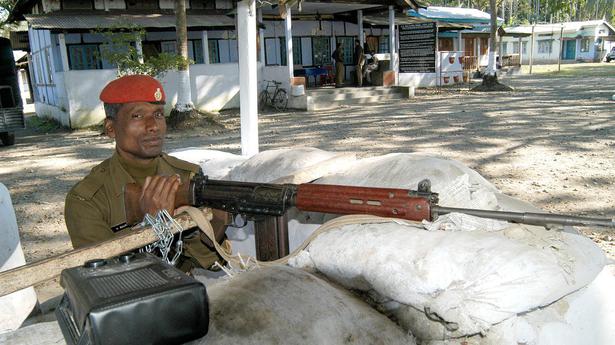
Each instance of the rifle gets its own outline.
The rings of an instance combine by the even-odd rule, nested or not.
[[[225,211],[235,215],[243,215],[244,223],[236,226],[244,226],[246,219],[264,222],[277,229],[275,236],[282,247],[287,247],[288,235],[280,221],[273,222],[265,220],[261,216],[282,217],[292,206],[300,210],[336,214],[365,214],[418,221],[426,220],[431,221],[444,214],[458,212],[480,217],[534,225],[569,225],[615,227],[615,219],[562,215],[556,214],[496,211],[487,210],[445,207],[438,205],[438,194],[431,191],[431,183],[427,179],[419,182],[417,190],[314,184],[275,184],[212,180],[200,172],[190,182],[180,187],[176,197],[176,205],[206,206],[211,208]],[[139,211],[138,202],[141,188],[134,184],[125,186],[127,224],[131,224],[141,221],[144,215]],[[224,227],[216,235],[217,239],[223,238]],[[281,248],[279,256],[283,256],[288,252]],[[259,237],[257,228],[257,243]]]

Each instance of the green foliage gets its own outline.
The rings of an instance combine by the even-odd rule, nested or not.
[[[49,118],[40,117],[36,116],[28,116],[26,122],[27,120],[27,128],[33,129],[35,132],[42,133],[48,133],[53,132],[60,131],[64,129],[62,125],[56,120]]]
[[[502,6],[505,6],[505,14],[504,18],[506,23],[514,25],[533,23],[566,22],[571,21],[580,21],[605,19],[611,23],[615,21],[615,0],[497,0],[498,16],[502,17]],[[490,12],[489,5],[489,0],[429,0],[430,6],[441,6],[475,8],[486,12]]]
[[[114,28],[94,30],[93,33],[101,34],[106,42],[101,46],[99,57],[117,66],[119,76],[135,74],[143,74],[158,78],[163,78],[167,71],[180,68],[186,66],[192,62],[185,59],[179,55],[166,53],[160,53],[154,56],[145,56],[142,64],[139,60],[139,55],[135,43],[138,38],[142,40],[145,36],[145,30],[137,26],[131,25],[126,26],[119,26]]]
[[[7,19],[17,0],[0,0],[0,36],[4,37],[8,37],[8,33],[11,29],[11,25],[6,22]]]

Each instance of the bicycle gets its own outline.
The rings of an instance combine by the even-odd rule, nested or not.
[[[283,88],[278,87],[283,83],[273,80],[268,80],[264,90],[260,93],[259,98],[259,110],[264,110],[265,106],[269,105],[273,107],[278,111],[286,110],[288,102],[288,98],[287,91]],[[272,92],[268,91],[273,88]]]

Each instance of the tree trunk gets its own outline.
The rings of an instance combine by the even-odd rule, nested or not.
[[[487,74],[492,76],[496,74],[495,56],[497,43],[496,39],[497,25],[497,11],[496,0],[490,0],[490,7],[491,21],[489,45],[489,50],[488,65],[486,73]]]
[[[499,83],[497,79],[495,60],[495,54],[497,42],[496,40],[497,24],[497,13],[496,0],[490,0],[491,26],[489,50],[489,64],[486,72],[484,75],[482,84],[472,89],[474,91],[512,91],[512,88]]]
[[[187,119],[195,115],[194,106],[192,102],[190,82],[187,39],[186,9],[185,0],[175,0],[176,27],[177,43],[179,53],[185,61],[178,70],[179,81],[178,90],[178,99],[170,115],[169,122],[172,127],[176,127]]]

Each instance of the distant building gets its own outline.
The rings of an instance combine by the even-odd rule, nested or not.
[[[529,25],[506,28],[502,43],[502,55],[519,54],[521,44],[522,63],[527,64],[530,60],[530,52],[532,44],[532,26],[533,28],[533,46],[532,63],[557,63],[560,52],[562,62],[572,62],[576,61],[593,62],[601,61],[615,43],[615,28],[604,20],[590,21]],[[526,36],[519,39],[510,36],[512,35]]]
[[[135,40],[134,45],[145,59],[161,52],[177,53],[174,7],[174,0],[18,0],[11,14],[14,21],[26,20],[27,26],[14,37],[23,43],[23,49],[28,51],[32,93],[37,115],[53,118],[70,128],[80,128],[100,123],[104,118],[104,111],[98,96],[102,88],[117,75],[117,68],[111,63],[101,58],[99,53],[106,43],[104,37],[91,30],[104,28],[111,29],[134,24],[146,31],[145,38]],[[294,73],[303,72],[311,86],[315,86],[332,71],[332,53],[339,41],[344,47],[347,83],[352,83],[354,39],[363,39],[370,47],[370,51],[390,56],[389,13],[397,15],[392,22],[393,26],[405,16],[407,7],[418,7],[413,0],[404,0],[392,7],[393,2],[381,0],[352,2],[348,1],[318,0],[302,2],[302,11],[293,9],[294,24],[287,26],[276,1],[271,4],[263,3],[257,10],[258,24],[258,77],[261,89],[266,85],[266,80],[278,80],[287,91]],[[189,66],[192,101],[198,111],[211,111],[239,107],[239,62],[238,33],[234,16],[237,0],[187,0],[188,56],[194,63]],[[175,103],[178,96],[179,75],[174,71],[169,71],[162,80],[168,99],[166,111]],[[291,51],[287,52],[286,37],[289,37]],[[308,107],[304,98],[298,108]],[[365,9],[365,28],[361,23]],[[309,74],[305,71],[316,71],[321,75]],[[293,66],[288,68],[289,56]]]

